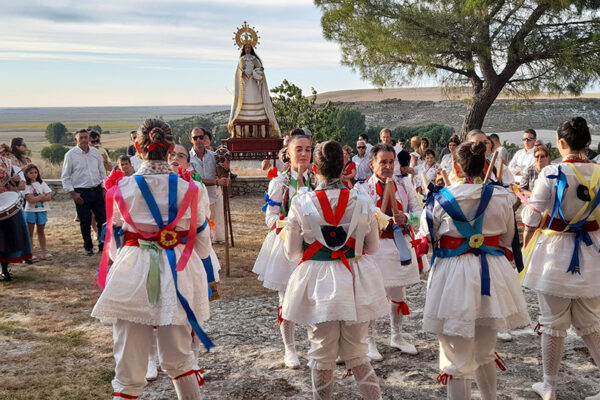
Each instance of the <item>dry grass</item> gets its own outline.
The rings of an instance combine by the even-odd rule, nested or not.
[[[100,260],[99,254],[89,258],[83,255],[78,225],[73,220],[75,212],[72,202],[53,202],[47,229],[48,247],[55,259],[31,265],[12,265],[14,280],[9,283],[0,282],[0,352],[2,359],[0,366],[0,399],[23,400],[106,399],[111,393],[110,381],[113,377],[112,338],[111,327],[103,326],[89,315],[99,293],[94,277]],[[232,215],[236,242],[231,251],[231,278],[225,278],[224,246],[215,246],[222,263],[220,292],[222,299],[266,293],[251,271],[254,260],[267,231],[259,211],[262,198],[232,198]]]

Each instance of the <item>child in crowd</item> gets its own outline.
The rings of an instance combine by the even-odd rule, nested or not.
[[[52,255],[47,250],[46,246],[45,225],[47,222],[47,211],[50,209],[47,203],[52,197],[52,191],[46,183],[42,179],[37,166],[33,164],[30,164],[24,168],[23,172],[25,176],[26,183],[26,187],[23,193],[26,200],[26,204],[24,210],[26,219],[28,226],[31,245],[33,246],[33,242],[34,230],[37,229],[37,235],[40,246],[42,259],[51,259]]]
[[[135,171],[133,167],[129,157],[125,155],[121,155],[118,159],[118,169],[123,172],[125,176],[129,176],[133,175]]]

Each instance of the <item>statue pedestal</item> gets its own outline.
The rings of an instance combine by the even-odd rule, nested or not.
[[[259,138],[263,139],[269,137],[270,124],[268,119],[263,120],[249,121],[239,120],[234,121],[233,126],[233,138],[240,139],[255,138]]]
[[[222,140],[222,142],[232,154],[232,158],[235,160],[253,160],[276,159],[279,151],[283,146],[283,139],[279,138],[231,138],[226,140]]]

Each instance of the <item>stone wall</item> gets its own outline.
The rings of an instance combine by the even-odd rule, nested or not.
[[[262,196],[267,189],[270,178],[258,176],[238,176],[232,183],[232,196]],[[51,188],[54,194],[54,200],[63,200],[71,198],[70,196],[62,190],[62,184],[60,179],[45,179],[45,181]]]

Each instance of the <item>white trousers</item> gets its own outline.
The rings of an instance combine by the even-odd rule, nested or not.
[[[572,325],[579,336],[585,336],[596,332],[600,332],[600,297],[588,298],[564,298],[541,293],[537,293],[540,307],[540,315],[539,319],[540,327],[540,332],[544,333],[557,337],[567,337],[567,331]]]
[[[331,370],[335,369],[335,364],[338,354],[345,363],[348,370],[358,365],[370,362],[370,360],[367,356],[367,346],[366,342],[367,338],[369,322],[353,323],[348,323],[344,321],[329,321],[317,324],[312,324],[308,326],[308,338],[311,344],[308,354],[310,368],[324,370]]]
[[[474,372],[478,367],[492,362],[495,358],[494,350],[497,338],[497,331],[488,327],[476,326],[475,331],[475,336],[471,338],[459,336],[438,335],[440,350],[440,369],[447,374],[451,375],[457,379],[474,379]]]
[[[115,369],[115,377],[112,382],[113,391],[135,396],[140,396],[146,384],[145,376],[147,368],[149,352],[154,339],[153,326],[135,323],[119,319],[113,326],[114,356],[116,364]],[[157,326],[158,351],[162,369],[172,378],[176,377],[193,369],[198,369],[191,347],[191,328],[186,325]]]

